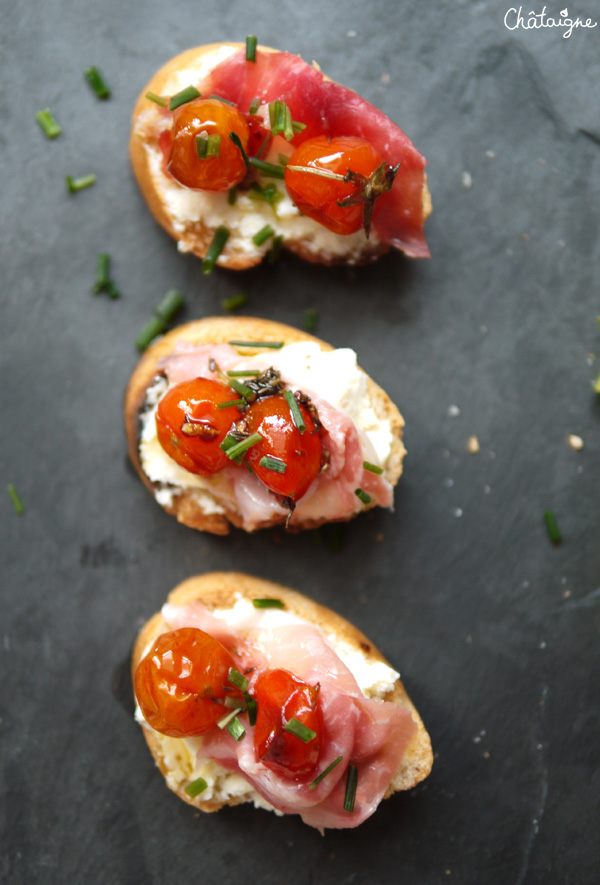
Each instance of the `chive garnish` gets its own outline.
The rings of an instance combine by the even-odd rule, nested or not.
[[[260,370],[255,370],[249,369],[247,370],[236,370],[228,371],[226,374],[229,378],[257,376],[261,374]]]
[[[222,730],[227,727],[232,720],[236,717],[238,713],[242,712],[242,708],[239,706],[237,706],[233,709],[220,720],[217,723],[218,728]]]
[[[229,133],[229,137],[231,140],[241,152],[243,160],[247,168],[249,163],[249,159],[243,146],[241,140],[237,134],[233,131]]]
[[[135,340],[135,346],[141,351],[145,350],[156,337],[164,332],[166,325],[162,319],[153,315],[143,328]]]
[[[95,173],[76,179],[69,175],[66,176],[66,182],[67,188],[70,193],[74,193],[87,188],[95,184],[96,180]]]
[[[560,531],[553,511],[548,510],[543,513],[549,537],[553,544],[559,545],[563,539]]]
[[[367,461],[363,461],[363,468],[368,471],[378,475],[382,475],[384,471],[383,468],[373,464]]]
[[[23,504],[13,484],[7,484],[7,491],[15,510],[18,515],[23,515],[25,511]]]
[[[110,258],[108,254],[104,253],[99,253],[97,257],[96,276],[96,282],[92,290],[95,295],[107,291],[110,282]]]
[[[254,35],[248,35],[246,38],[246,60],[250,62],[256,62],[257,37]]]
[[[300,132],[306,129],[306,124],[302,123],[298,121],[292,121],[292,127],[295,134]]]
[[[261,160],[255,157],[251,157],[248,161],[250,165],[259,170],[264,176],[280,179],[284,179],[284,168]]]
[[[172,96],[169,101],[168,108],[171,112],[182,105],[202,96],[201,94],[194,86],[190,85]]]
[[[284,154],[280,153],[279,152],[278,157],[278,158],[280,165],[284,167],[288,165],[290,158],[291,157]]]
[[[210,94],[209,97],[211,99],[217,100],[223,103],[225,103],[231,106],[236,107],[235,102],[229,100],[219,95],[215,94]]]
[[[233,205],[236,203],[237,195],[237,190],[236,186],[229,189],[227,199],[228,205]]]
[[[35,114],[35,118],[47,138],[54,138],[58,136],[62,130],[62,128],[53,116],[49,109],[43,109]]]
[[[343,756],[339,756],[322,772],[315,779],[309,786],[309,790],[315,789],[330,772],[343,760]]]
[[[221,225],[216,230],[206,255],[202,263],[203,274],[207,275],[211,273],[218,258],[221,254],[230,235],[229,231],[225,226]]]
[[[349,765],[347,775],[345,796],[343,808],[346,812],[353,813],[354,808],[357,786],[358,773],[356,767],[352,765]]]
[[[221,135],[217,134],[213,134],[209,135],[196,135],[195,141],[196,145],[196,154],[199,159],[217,157],[220,155]]]
[[[318,322],[318,313],[315,309],[311,308],[307,308],[304,313],[304,328],[309,332],[313,332],[316,330]]]
[[[228,383],[236,392],[246,400],[250,400],[254,398],[254,391],[253,391],[243,383],[232,378],[230,378]]]
[[[305,743],[309,743],[316,737],[316,733],[298,720],[297,718],[293,717],[290,721],[283,726],[283,730],[293,734]]]
[[[198,159],[205,159],[207,155],[208,145],[208,136],[202,135],[197,135],[195,139],[196,155]]]
[[[145,94],[145,98],[149,100],[162,107],[166,107],[168,103],[167,99],[151,91]]]
[[[248,691],[244,691],[243,695],[246,702],[249,725],[253,726],[256,724],[257,710],[257,701],[249,695]]]
[[[226,729],[232,738],[233,737],[236,742],[240,742],[244,737],[246,733],[245,729],[236,715],[232,721],[228,724]]]
[[[258,609],[270,609],[268,608],[284,609],[285,605],[283,601],[279,599],[275,598],[254,598],[252,601],[254,607]]]
[[[272,471],[280,473],[285,473],[287,466],[284,462],[279,459],[274,458],[269,456],[263,456],[259,462],[259,466]]]
[[[220,448],[224,450],[227,456],[230,460],[239,461],[244,453],[253,446],[262,441],[262,437],[259,433],[255,433],[241,441],[235,440],[235,444],[228,443],[226,448],[225,444],[231,436],[228,434],[220,445]]]
[[[223,409],[231,407],[240,406],[246,406],[247,400],[242,398],[240,399],[232,400],[217,404],[217,409]]]
[[[111,93],[100,72],[94,65],[84,72],[85,78],[98,98],[104,100],[109,98]]]
[[[242,691],[246,691],[248,687],[249,683],[247,678],[242,675],[237,669],[231,668],[228,675],[228,682],[230,683]]]
[[[206,789],[208,785],[206,781],[201,777],[200,777],[189,783],[184,789],[184,791],[190,798],[194,798]]]
[[[284,396],[288,402],[293,422],[301,434],[305,433],[306,426],[297,402],[291,390],[287,388],[284,392]]]
[[[155,315],[160,318],[166,323],[170,322],[177,312],[181,310],[185,303],[184,299],[179,290],[171,287],[155,307],[154,310]]]
[[[282,251],[283,241],[283,235],[277,235],[273,240],[271,248],[267,256],[268,264],[274,264],[278,260],[280,256]]]
[[[276,209],[277,205],[283,197],[275,184],[269,184],[263,187],[259,183],[254,181],[247,193],[251,200],[267,202],[273,210],[275,215],[277,214]]]
[[[269,115],[271,130],[273,135],[281,134],[289,141],[293,138],[295,133],[293,128],[290,110],[286,103],[280,100],[269,103]]]
[[[262,245],[266,240],[274,236],[275,232],[271,226],[267,224],[252,237],[253,242],[258,246]]]
[[[251,115],[255,115],[260,107],[260,98],[256,97],[252,99],[250,104],[248,113]]]
[[[222,300],[222,308],[228,312],[232,312],[246,305],[248,301],[247,296],[243,293],[239,293]]]
[[[596,393],[600,393],[600,374],[593,384],[593,388],[595,392]]]
[[[271,341],[251,341],[231,340],[226,342],[233,346],[248,348],[264,348],[279,349],[283,347],[283,342]]]
[[[360,488],[355,489],[355,494],[365,505],[370,503],[372,499],[370,495],[365,492]]]

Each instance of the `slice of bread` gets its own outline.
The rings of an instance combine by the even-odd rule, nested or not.
[[[293,327],[267,320],[241,317],[212,317],[186,324],[175,329],[156,341],[146,350],[131,377],[125,394],[124,409],[129,455],[134,466],[147,488],[154,494],[158,488],[145,474],[140,459],[140,415],[144,406],[147,390],[153,384],[162,360],[171,354],[179,341],[199,345],[225,343],[232,340],[255,341],[282,341],[285,345],[303,341],[315,341],[323,351],[333,351],[332,347],[319,339]],[[165,510],[189,527],[217,534],[228,534],[231,524],[242,528],[242,520],[235,510],[225,507],[225,513],[205,512],[191,490],[182,489],[174,495],[171,503],[163,505]],[[393,439],[391,451],[384,468],[384,478],[394,487],[402,472],[402,463],[405,452],[402,440],[404,420],[389,396],[371,379],[367,377],[367,389],[374,412],[378,418],[389,420]],[[328,520],[314,519],[299,522],[295,518],[289,528],[296,529],[316,528]],[[281,516],[259,527],[284,523],[286,516]],[[377,505],[373,502],[363,506],[362,511]],[[349,519],[356,514],[352,513],[344,519]]]
[[[364,656],[365,661],[390,664],[368,638],[352,624],[333,611],[314,602],[302,594],[277,584],[234,572],[216,572],[189,578],[180,584],[169,594],[168,601],[173,606],[184,606],[198,600],[210,610],[232,608],[238,599],[275,598],[283,601],[288,611],[321,629],[332,646],[337,642],[352,646]],[[184,789],[194,779],[191,770],[189,779],[174,771],[172,759],[179,761],[187,754],[182,740],[166,737],[145,726],[143,732],[151,752],[169,787],[183,800],[206,812],[217,811],[226,804],[233,805],[258,799],[258,804],[265,805],[249,786],[248,793],[214,798],[209,801],[202,800],[202,795],[192,799]],[[383,699],[409,709],[417,728],[385,795],[385,799],[397,791],[410,789],[428,776],[433,763],[430,738],[416,709],[409,698],[399,678]],[[133,678],[141,660],[158,636],[171,629],[158,612],[145,624],[135,642],[132,657],[132,674]],[[182,745],[179,754],[176,744]]]
[[[180,249],[204,258],[218,226],[235,216],[235,209],[227,205],[225,194],[208,195],[212,207],[222,207],[223,218],[216,217],[214,212],[200,214],[196,217],[178,217],[175,208],[179,197],[191,192],[163,172],[159,137],[164,121],[164,111],[145,97],[150,92],[160,96],[170,96],[185,87],[199,82],[230,53],[240,50],[245,46],[241,43],[220,43],[192,48],[173,58],[157,71],[141,92],[134,107],[129,148],[132,167],[140,189],[155,219],[178,243]],[[316,222],[302,217],[300,227],[295,233],[289,225],[283,225],[279,231],[279,222],[268,206],[264,207],[266,214],[255,230],[270,222],[283,237],[283,246],[308,261],[330,265],[344,263],[360,264],[374,260],[390,249],[373,235],[368,240],[363,232],[345,237],[332,234]],[[236,270],[249,268],[261,262],[269,248],[268,242],[262,247],[254,247],[249,239],[243,246],[232,237],[217,262],[221,266]],[[425,176],[422,194],[423,220],[431,213],[431,200]],[[271,53],[278,50],[259,45],[258,52]],[[262,208],[256,203],[256,212]]]

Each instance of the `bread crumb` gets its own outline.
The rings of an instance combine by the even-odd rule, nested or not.
[[[468,451],[472,454],[476,454],[480,452],[480,445],[477,436],[473,435],[468,438],[467,443],[467,447]]]
[[[587,363],[588,365],[592,365],[594,363],[595,359],[596,358],[594,354],[588,354],[587,357]]]
[[[487,750],[482,753],[483,758],[488,759],[490,758],[490,754]]]
[[[445,873],[447,876],[451,875],[451,870],[446,868]]]
[[[384,539],[384,534],[381,532],[376,535],[375,540],[378,542],[382,542]]]
[[[563,593],[562,595],[564,599],[568,599],[571,595],[572,591],[570,589],[566,589]]]
[[[571,433],[568,437],[568,443],[571,448],[577,451],[583,449],[584,445],[583,439],[579,436]]]
[[[472,186],[473,182],[471,174],[467,171],[463,171],[461,178],[462,186],[469,190]]]
[[[530,238],[529,234],[524,234],[523,233],[522,238],[525,242],[527,242],[531,239]]]
[[[387,85],[391,82],[391,78],[389,73],[382,73],[380,79],[382,84]]]
[[[486,150],[485,155],[489,158],[495,158],[496,155],[494,151],[492,150]]]
[[[460,415],[460,409],[458,406],[454,405],[450,405],[448,408],[447,413],[448,417],[454,418]]]

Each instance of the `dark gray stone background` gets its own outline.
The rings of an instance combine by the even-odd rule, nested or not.
[[[3,497],[0,745],[2,754],[0,875],[6,882],[171,883],[190,881],[229,883],[587,883],[597,880],[599,819],[598,644],[600,623],[599,400],[589,384],[600,372],[598,277],[600,134],[599,112],[600,26],[564,38],[555,30],[509,32],[502,23],[509,2],[370,2],[151,2],[16,0],[1,10],[2,278],[2,483],[15,483],[27,509],[20,519]],[[333,607],[363,628],[397,666],[432,735],[436,761],[430,778],[411,793],[390,799],[357,831],[330,831],[324,838],[298,821],[243,807],[200,818],[165,788],[132,717],[126,664],[135,633],[179,580],[200,571],[230,568],[282,581]],[[198,260],[180,255],[146,210],[130,172],[127,151],[130,112],[138,92],[157,67],[190,45],[243,37],[251,31],[263,42],[318,60],[329,75],[364,94],[398,122],[428,158],[434,213],[427,226],[433,260],[412,263],[395,254],[366,269],[327,269],[285,257],[277,267],[203,277]],[[301,325],[304,308],[317,307],[322,338],[357,349],[362,365],[392,395],[406,417],[407,458],[393,513],[372,513],[349,524],[343,553],[318,546],[312,533],[287,538],[280,532],[214,538],[183,528],[161,511],[127,467],[121,415],[122,392],[137,357],[132,341],[166,289],[175,285],[187,296],[184,321],[220,312],[223,297],[244,291],[252,314]],[[110,252],[121,301],[90,295],[98,251]],[[82,77],[89,64],[98,64],[114,91],[110,102],[97,102]],[[37,128],[33,113],[48,105],[64,127],[60,138],[48,142]],[[63,176],[97,173],[96,187],[68,196]],[[554,509],[565,540],[552,548],[542,522],[544,509]],[[598,0],[570,0],[569,12],[600,20]],[[565,442],[571,432],[585,439],[584,451],[574,452]],[[478,435],[481,453],[467,454],[466,439]]]

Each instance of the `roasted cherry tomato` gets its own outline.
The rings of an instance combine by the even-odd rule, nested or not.
[[[237,134],[245,150],[248,145],[250,131],[245,118],[236,108],[216,99],[198,99],[184,105],[175,118],[173,126],[173,142],[167,168],[176,180],[188,188],[218,191],[226,190],[239,183],[246,174],[246,166],[240,150],[228,136],[232,132]],[[215,135],[220,136],[219,156],[198,158],[196,136],[207,136]]]
[[[175,385],[167,392],[159,404],[156,415],[156,424],[158,440],[167,454],[181,466],[192,473],[208,475],[218,472],[230,461],[219,447],[233,423],[240,420],[240,413],[236,406],[218,409],[218,404],[238,399],[238,395],[224,384],[210,379],[198,378]]]
[[[257,757],[264,765],[285,775],[300,777],[308,775],[313,771],[317,763],[322,742],[322,720],[318,702],[319,686],[312,686],[300,680],[287,670],[279,669],[268,669],[260,674],[255,684],[254,693],[257,703],[257,716],[254,739],[254,744]],[[299,736],[283,729],[293,718],[317,734],[313,739],[305,743]]]
[[[203,734],[212,729],[228,712],[222,702],[227,696],[240,697],[242,693],[228,683],[229,671],[236,666],[232,654],[217,640],[197,628],[181,628],[158,637],[148,655],[140,662],[135,675],[135,693],[144,718],[156,730],[167,735],[180,738]]]
[[[320,471],[322,462],[322,446],[318,429],[308,409],[303,404],[297,403],[307,428],[301,434],[293,421],[288,403],[284,395],[276,394],[257,401],[249,409],[245,417],[249,433],[257,432],[263,437],[263,441],[252,446],[247,453],[247,461],[256,475],[267,487],[280,496],[296,501],[301,498]],[[276,460],[277,464],[285,468],[281,473],[259,463],[265,456]]]
[[[341,136],[329,139],[325,135],[305,140],[294,152],[285,170],[285,185],[292,199],[300,211],[336,233],[346,235],[357,231],[364,227],[368,232],[376,198],[392,187],[396,170],[384,163],[381,156],[369,142],[361,138]],[[315,172],[294,170],[294,165],[310,170],[324,170],[343,177],[350,173],[352,180],[346,181],[324,177]]]

